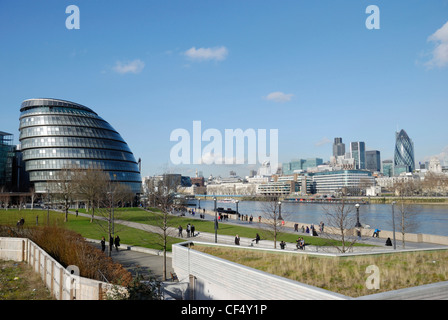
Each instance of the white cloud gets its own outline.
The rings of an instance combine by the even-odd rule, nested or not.
[[[144,68],[145,67],[145,63],[139,59],[137,59],[132,61],[124,63],[118,60],[113,68],[114,71],[120,74],[132,73],[136,74],[141,72]]]
[[[326,137],[323,138],[315,143],[315,146],[319,147],[325,145],[332,142],[331,141],[331,140]]]
[[[202,61],[213,60],[217,61],[221,61],[226,59],[228,54],[228,50],[226,47],[222,46],[221,47],[207,48],[200,48],[196,49],[194,46],[183,53],[189,58],[193,60]]]
[[[434,67],[432,66],[439,67],[444,67],[448,65],[448,21],[444,25],[428,38],[428,41],[434,42],[436,44],[434,49],[432,53],[432,58],[428,63],[427,61],[427,66]]]
[[[293,96],[293,94],[286,94],[282,92],[273,92],[264,97],[267,100],[277,102],[287,102],[291,100]]]
[[[448,166],[448,146],[445,146],[440,153],[435,155],[424,157],[424,161],[428,161],[432,159],[433,158],[438,158],[442,165],[446,166],[447,164]]]

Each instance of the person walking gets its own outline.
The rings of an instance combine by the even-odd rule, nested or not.
[[[254,239],[256,243],[257,245],[260,240],[260,237],[258,233],[257,232],[255,239]]]
[[[120,245],[120,239],[118,235],[115,237],[115,245],[116,251],[120,250],[118,248]]]
[[[114,241],[113,236],[112,238],[112,234],[109,239],[109,246],[110,252],[112,252]]]
[[[235,236],[235,245],[240,245],[240,238],[238,234]]]
[[[104,235],[101,240],[101,247],[103,254],[105,251],[105,249],[106,245]]]
[[[182,233],[182,229],[183,230],[181,225],[180,224],[178,228],[179,232],[178,236],[180,237],[183,237]]]
[[[187,225],[186,231],[187,233],[187,237],[190,237],[190,233],[191,229],[190,224],[189,222]]]
[[[280,246],[282,250],[285,249],[286,245],[286,244],[283,240],[280,242]]]
[[[191,236],[194,237],[195,227],[194,225],[191,225]]]

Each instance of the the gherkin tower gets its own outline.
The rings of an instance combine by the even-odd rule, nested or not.
[[[20,111],[20,141],[26,170],[38,193],[46,192],[47,183],[56,182],[57,172],[68,167],[91,168],[101,169],[109,173],[112,180],[129,186],[134,193],[140,193],[141,187],[141,178],[138,165],[131,150],[117,131],[107,122],[91,109],[80,104],[58,99],[29,99],[22,103]]]
[[[394,158],[394,166],[395,174],[397,175],[402,172],[412,172],[415,168],[414,150],[414,146],[412,141],[407,134],[405,130],[402,129],[400,132],[396,132],[396,138]]]

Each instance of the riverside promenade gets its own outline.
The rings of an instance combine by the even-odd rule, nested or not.
[[[119,252],[113,251],[112,258],[123,265],[127,269],[133,273],[139,272],[144,274],[149,272],[158,279],[162,281],[163,269],[163,255],[161,251],[150,249],[135,247],[126,245],[124,238],[122,243]],[[286,243],[285,249],[281,250],[279,244],[282,239],[280,236],[274,249],[274,241],[261,239],[257,245],[254,240],[256,234],[263,228],[262,223],[253,221],[253,222],[235,219],[230,219],[218,224],[231,224],[254,228],[254,238],[240,238],[240,248],[244,247],[295,252],[299,254],[313,254],[320,255],[337,254],[338,250],[333,247],[325,247],[309,245],[305,246],[305,250],[298,250],[295,243]],[[385,238],[375,238],[370,235],[363,236],[360,240],[356,239],[358,243],[368,244],[372,246],[361,246],[353,247],[350,254],[376,253],[384,252],[424,250],[448,248],[448,246],[431,243],[406,241],[405,249],[402,245],[400,234],[396,234],[396,250],[390,246],[385,246]],[[183,238],[179,237],[177,228],[170,228],[169,232],[170,236],[180,238],[186,241],[191,241],[209,243],[215,243],[215,234],[203,232],[196,230],[194,236],[186,237],[186,225],[183,226]],[[115,223],[142,230],[155,233],[161,232],[160,228],[155,227],[150,225],[122,220],[115,220]],[[218,244],[231,245],[235,245],[235,235],[220,235],[218,227],[218,232],[216,238]],[[214,212],[206,212],[204,218],[200,218],[198,214],[193,215],[186,212],[186,217],[192,219],[214,221]],[[295,234],[299,237],[310,235],[306,233],[302,233],[300,227],[298,232],[292,227],[287,226],[281,231]],[[174,272],[171,263],[171,253],[167,252],[167,278],[170,278],[170,272]],[[98,245],[99,240],[90,240]],[[90,215],[79,213],[79,215],[84,215],[90,217]]]

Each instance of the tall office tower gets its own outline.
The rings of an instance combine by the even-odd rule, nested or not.
[[[391,160],[385,160],[383,161],[382,162],[382,167],[381,172],[382,172],[384,176],[391,177],[394,175],[394,168],[393,161]]]
[[[350,147],[350,149],[351,157],[355,159],[355,164],[357,169],[365,169],[366,167],[366,162],[365,143],[363,142],[351,142]]]
[[[396,138],[394,158],[394,174],[398,175],[403,172],[413,172],[415,168],[414,151],[414,146],[412,141],[403,129],[399,132],[396,132]]]
[[[0,132],[0,187],[10,187],[12,180],[12,168],[13,140],[13,135],[5,132]]]
[[[342,143],[342,138],[334,138],[333,151],[333,155],[336,159],[339,156],[344,156],[345,154],[345,145],[346,144]]]
[[[370,151],[366,151],[366,169],[369,170],[373,172],[378,171],[376,172],[380,172],[381,168],[381,164],[380,151],[376,150],[368,150]]]
[[[137,161],[127,144],[120,135],[112,126],[91,109],[80,104],[58,99],[32,99],[23,101],[20,111],[20,139],[26,171],[29,172],[30,181],[33,182],[37,193],[42,193],[54,186],[58,182],[57,173],[65,168],[75,167],[85,169],[90,168],[101,169],[108,173],[113,181],[129,186],[134,193],[141,193],[141,178]]]

